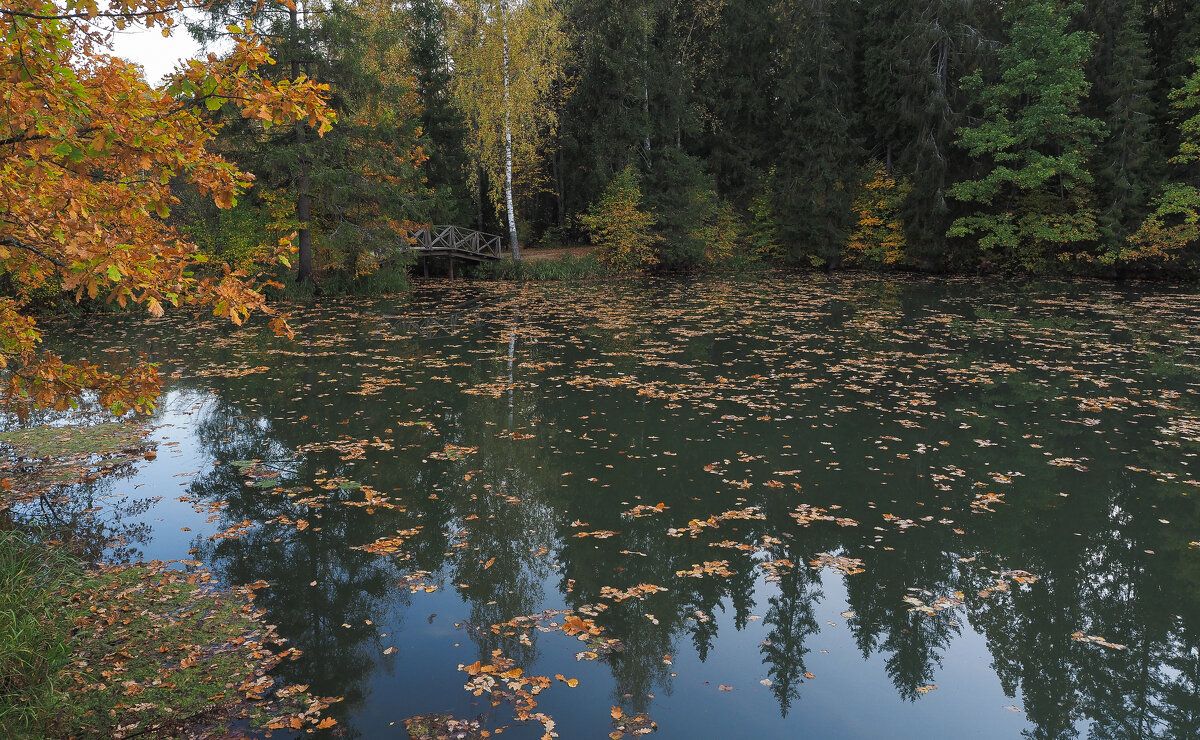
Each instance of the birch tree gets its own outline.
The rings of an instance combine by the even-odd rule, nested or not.
[[[499,6],[502,37],[503,77],[502,89],[503,93],[505,156],[505,187],[506,213],[511,249],[515,262],[520,259],[518,238],[516,228],[513,198],[513,157],[512,134],[512,102],[510,93],[511,83],[510,48],[508,29],[508,18],[509,14],[506,0],[500,0]]]
[[[498,209],[503,208],[514,259],[520,259],[517,226],[517,205],[551,188],[542,158],[557,132],[559,111],[554,101],[562,99],[561,90],[568,87],[564,71],[567,42],[562,17],[550,0],[459,0],[453,4],[448,15],[451,54],[454,62],[453,95],[468,125],[467,148],[487,178],[489,196]]]

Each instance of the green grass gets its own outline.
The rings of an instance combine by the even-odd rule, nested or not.
[[[267,674],[277,662],[296,653],[276,654],[274,629],[264,625],[247,592],[212,589],[205,571],[181,571],[156,562],[86,570],[62,551],[51,550],[28,534],[0,531],[0,737],[25,738],[65,737],[106,738],[145,735],[155,737],[226,737],[235,722],[299,729],[316,726],[327,704],[296,688],[283,689]]]
[[[63,620],[61,592],[81,573],[66,555],[49,551],[29,536],[13,531],[0,532],[0,735],[16,738],[45,737],[46,719],[57,715],[66,699],[61,672],[70,659],[69,639],[71,622]]]
[[[556,259],[525,260],[520,262],[505,260],[481,263],[471,268],[470,275],[478,279],[490,280],[545,281],[571,280],[604,277],[611,274],[591,253],[582,257],[566,256]]]
[[[369,296],[406,292],[410,286],[406,265],[388,265],[369,273],[357,276],[338,271],[333,271],[321,276],[318,288],[321,295]]]

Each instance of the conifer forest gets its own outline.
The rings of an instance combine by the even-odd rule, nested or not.
[[[255,21],[277,63],[269,74],[322,81],[340,121],[324,138],[288,129],[267,137],[232,112],[217,141],[222,152],[258,178],[259,193],[230,213],[189,212],[185,218],[205,234],[222,235],[236,223],[311,222],[317,260],[310,269],[359,270],[373,240],[390,240],[410,222],[452,223],[515,237],[525,245],[598,243],[615,268],[676,269],[752,260],[826,269],[858,267],[925,271],[1176,277],[1193,276],[1200,232],[1200,7],[1184,0],[999,1],[927,0],[647,0],[632,3],[585,0],[364,2],[301,5],[301,13],[268,4]],[[215,40],[258,2],[214,4],[200,31]]]

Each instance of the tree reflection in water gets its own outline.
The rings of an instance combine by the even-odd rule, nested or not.
[[[545,702],[582,715],[611,703],[634,713],[704,703],[704,719],[678,711],[660,733],[764,732],[860,709],[801,701],[826,675],[808,679],[816,650],[844,628],[862,659],[837,656],[839,668],[867,683],[884,674],[895,692],[881,726],[898,727],[956,689],[943,681],[967,638],[981,638],[991,662],[971,669],[999,681],[995,695],[954,698],[979,713],[982,733],[1003,734],[1002,704],[1020,705],[1028,738],[1184,738],[1200,734],[1199,554],[1189,544],[1200,530],[1188,465],[1199,452],[1189,425],[1200,413],[1191,395],[1200,310],[1186,294],[1155,295],[1104,286],[1012,286],[858,278],[827,281],[778,276],[751,283],[712,278],[604,285],[585,295],[563,286],[470,286],[417,295],[409,305],[349,303],[301,311],[297,344],[246,332],[204,346],[171,339],[178,323],[143,328],[139,346],[167,346],[179,373],[172,390],[206,397],[190,428],[207,456],[186,493],[222,530],[249,521],[241,536],[193,541],[198,556],[230,583],[270,582],[258,601],[306,658],[281,669],[317,693],[343,696],[342,724],[366,737],[375,730],[382,688],[415,696],[437,668],[383,660],[382,649],[412,634],[438,636],[426,603],[437,603],[474,655],[426,644],[446,662],[437,686],[462,685],[452,667],[501,652],[528,671],[572,674],[579,645],[558,636],[490,628],[547,609],[586,609],[625,650],[598,658],[609,674],[603,688],[551,689]],[[735,671],[740,684],[726,706],[752,705],[755,682],[766,678],[779,716],[720,716],[679,667],[686,659]],[[250,487],[234,461],[268,460],[280,475],[275,490]],[[821,552],[859,559],[864,572],[847,575],[809,565]],[[791,515],[801,503],[834,511],[858,526],[819,520],[801,526]],[[398,554],[378,555],[356,548],[413,529]],[[335,479],[366,485],[397,505],[366,512],[361,488],[330,485]],[[465,693],[422,711],[479,712]],[[643,584],[668,590],[618,601],[609,593]],[[439,299],[462,307],[447,321],[428,321]],[[759,650],[722,651],[744,633]],[[726,573],[678,574],[720,560]],[[559,713],[564,732],[594,732]],[[96,497],[81,489],[71,505],[88,508]],[[840,612],[851,615],[827,632],[824,622]]]

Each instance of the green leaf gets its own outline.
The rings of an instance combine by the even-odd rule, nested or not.
[[[109,279],[115,282],[121,280],[121,274],[118,268],[114,265],[109,265],[107,269],[107,275]]]

